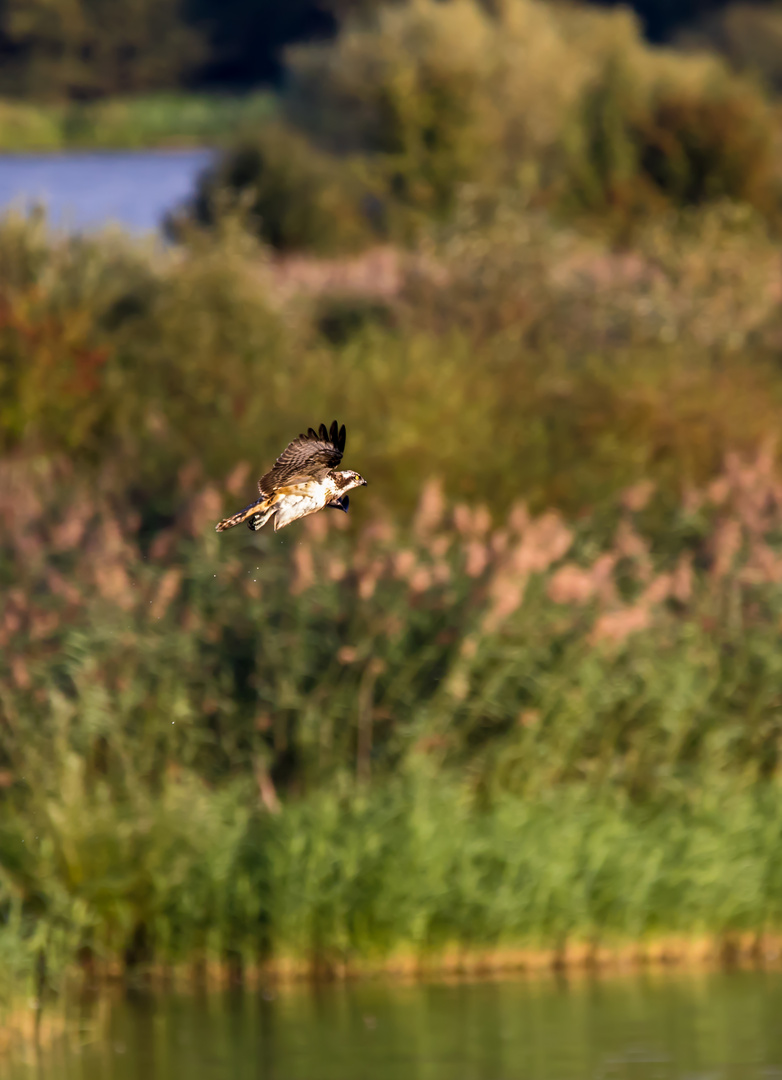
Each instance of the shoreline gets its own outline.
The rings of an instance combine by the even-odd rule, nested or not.
[[[282,957],[262,965],[246,967],[241,979],[248,989],[270,982],[283,986],[306,982],[344,982],[378,979],[419,981],[428,979],[466,981],[494,976],[552,975],[581,973],[603,975],[640,973],[645,970],[759,968],[782,967],[782,935],[745,934],[726,937],[662,937],[646,944],[632,943],[612,945],[574,942],[562,948],[507,947],[481,950],[449,948],[424,957],[404,950],[380,960],[305,960]],[[217,965],[209,977],[225,987],[236,981],[225,965]]]
[[[386,958],[345,961],[280,957],[258,964],[239,965],[217,960],[173,965],[154,964],[129,974],[115,961],[96,966],[90,976],[77,968],[68,972],[52,1003],[40,1010],[34,997],[0,1011],[0,1060],[11,1055],[31,1055],[72,1037],[99,1039],[108,1022],[112,998],[128,990],[158,994],[223,993],[229,991],[271,994],[324,985],[343,987],[362,982],[384,982],[397,985],[426,984],[455,985],[503,979],[559,980],[629,978],[748,971],[782,971],[782,934],[745,933],[732,935],[665,935],[645,943],[601,944],[574,941],[562,948],[509,947],[479,950],[450,947],[425,956],[403,949]]]
[[[501,947],[490,949],[470,949],[453,946],[422,955],[412,950],[398,950],[383,958],[296,957],[285,954],[260,963],[242,964],[236,962],[213,960],[172,965],[154,964],[131,973],[123,972],[118,963],[97,964],[92,975],[76,974],[76,980],[96,990],[112,986],[145,985],[154,990],[221,989],[240,987],[251,990],[270,985],[285,987],[309,983],[344,983],[368,980],[409,981],[445,980],[466,981],[496,976],[533,976],[586,974],[604,976],[670,970],[782,969],[782,934],[745,932],[733,935],[667,935],[645,942],[603,944],[575,941],[560,948],[522,947]]]

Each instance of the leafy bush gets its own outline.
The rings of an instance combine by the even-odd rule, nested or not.
[[[282,125],[265,126],[254,138],[244,140],[227,153],[215,168],[209,170],[201,179],[189,212],[198,224],[210,226],[227,213],[239,211],[262,240],[281,250],[308,249],[317,252],[352,249],[366,244],[373,236],[370,214],[371,194],[349,165],[315,149],[300,135]],[[170,225],[175,233],[183,227],[173,220]]]
[[[595,85],[585,94],[577,124],[571,129],[569,177],[563,182],[563,198],[596,210],[621,210],[627,214],[664,209],[666,205],[681,207],[728,199],[749,204],[774,217],[779,207],[779,184],[775,176],[775,122],[771,110],[757,93],[739,82],[720,78],[711,85],[691,85],[665,79],[644,93],[625,64],[612,59]]]
[[[701,17],[679,30],[674,40],[679,47],[688,51],[715,51],[721,54],[737,69],[759,78],[769,87],[778,93],[782,88],[782,16],[775,5],[744,3],[729,3]]]
[[[417,238],[430,219],[449,219],[465,185],[476,185],[488,194],[512,187],[533,202],[622,214],[628,219],[643,218],[649,211],[726,199],[748,203],[773,217],[779,206],[774,115],[759,92],[730,74],[717,59],[687,58],[651,49],[642,42],[637,25],[625,12],[598,13],[584,8],[561,9],[535,0],[514,0],[489,8],[473,0],[416,0],[379,7],[372,16],[349,16],[335,40],[297,47],[287,53],[288,76],[279,108],[296,131],[269,131],[250,144],[240,143],[204,183],[194,208],[197,218],[210,223],[221,200],[232,206],[237,192],[254,185],[262,235],[276,246],[350,247],[372,239],[365,212],[369,211],[375,227],[404,242]],[[359,204],[365,209],[361,227],[355,223]]]
[[[197,67],[204,54],[204,35],[185,21],[182,0],[142,0],[111,2],[76,0],[72,3],[26,0],[23,9],[11,2],[0,7],[0,39],[5,57],[0,79],[2,93],[35,99],[92,98],[105,94],[142,92],[176,85]]]
[[[245,236],[228,231],[200,238],[192,252],[160,255],[116,237],[52,240],[40,224],[8,221],[0,231],[3,377],[0,441],[7,453],[70,453],[81,468],[107,461],[147,518],[170,514],[178,470],[197,457],[207,477],[224,477],[237,459],[262,467],[292,434],[327,413],[345,420],[351,432],[351,452],[382,486],[385,502],[400,512],[415,506],[422,462],[442,476],[451,494],[507,505],[521,489],[536,507],[601,505],[625,485],[649,475],[676,496],[683,483],[700,482],[716,470],[728,446],[751,450],[775,427],[781,387],[774,359],[779,335],[776,293],[777,253],[760,220],[725,210],[655,223],[638,234],[634,253],[617,253],[594,239],[554,229],[546,220],[507,207],[476,223],[474,204],[466,203],[423,256],[398,262],[375,293],[380,267],[371,262],[346,292],[344,263],[268,262]],[[382,401],[393,422],[393,434],[368,422],[368,402]],[[330,289],[307,296],[311,274],[325,269],[334,274]]]
[[[496,42],[491,21],[475,4],[459,0],[444,6],[424,0],[404,7],[381,9],[376,25],[350,24],[336,43],[304,47],[289,53],[290,78],[288,108],[290,115],[319,141],[336,151],[371,154],[384,176],[388,192],[400,201],[434,214],[447,210],[457,185],[473,174],[497,133],[482,123]]]
[[[640,129],[640,165],[643,172],[672,203],[682,206],[695,205],[719,199],[730,199],[752,205],[764,210],[772,210],[779,197],[772,184],[774,129],[770,112],[758,97],[743,87],[725,92],[688,98],[681,94],[661,92],[654,102],[649,122]]]

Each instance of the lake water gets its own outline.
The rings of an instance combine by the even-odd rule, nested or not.
[[[112,1006],[105,1038],[21,1064],[7,1065],[6,1080],[269,1080],[680,1080],[780,1080],[782,1076],[782,974],[754,972],[712,975],[654,975],[621,979],[513,980],[450,985],[371,982],[270,992],[199,995],[127,996]]]
[[[109,222],[119,223],[134,233],[158,229],[166,212],[179,204],[191,194],[197,177],[213,158],[213,152],[204,148],[177,151],[78,152],[42,155],[0,155],[0,212],[12,207],[28,208],[35,203],[46,204],[52,222],[58,226],[73,229],[93,229]]]

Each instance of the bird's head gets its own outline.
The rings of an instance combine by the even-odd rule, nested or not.
[[[346,470],[335,473],[339,480],[339,491],[346,492],[354,488],[362,486],[366,486],[367,482],[361,475],[356,472],[348,470]]]

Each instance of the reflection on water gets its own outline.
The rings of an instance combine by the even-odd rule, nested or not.
[[[280,992],[197,995],[130,996],[113,1006],[105,1040],[66,1051],[63,1047],[38,1061],[11,1065],[7,1080],[180,1080],[251,1080],[599,1080],[782,1080],[782,975],[775,973],[738,973],[729,975],[658,975],[630,979],[520,980],[451,985],[375,983],[289,989]]]
[[[212,152],[205,149],[176,151],[78,152],[61,154],[19,155],[0,155],[0,212],[12,207],[28,208],[36,203],[46,204],[51,221],[58,226],[79,229],[100,227],[111,220],[133,231],[149,231],[159,227],[166,212],[179,204],[191,194],[198,175],[212,159]]]

